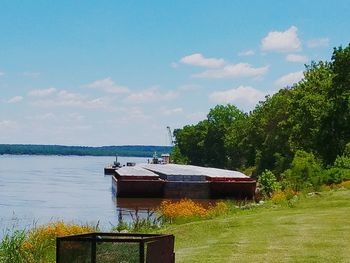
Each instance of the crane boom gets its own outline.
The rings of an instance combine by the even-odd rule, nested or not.
[[[167,128],[168,132],[169,139],[171,147],[172,146],[174,146],[174,142],[171,130],[170,126],[165,127]]]

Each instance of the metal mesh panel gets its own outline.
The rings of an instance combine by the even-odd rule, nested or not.
[[[60,255],[58,263],[91,263],[91,242],[85,241],[61,241],[60,244]]]
[[[163,263],[165,262],[170,263],[174,263],[175,261],[175,256],[173,252],[174,243],[174,239],[172,238],[166,238],[146,243],[146,262],[149,263]]]
[[[98,242],[96,246],[96,263],[140,263],[140,254],[139,247],[140,249],[139,243],[130,243],[116,242],[118,243],[110,242]]]

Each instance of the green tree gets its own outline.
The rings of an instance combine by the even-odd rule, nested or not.
[[[288,123],[289,115],[288,107],[290,102],[291,93],[290,89],[282,89],[272,97],[268,96],[265,101],[259,103],[252,113],[250,114],[247,127],[247,135],[244,142],[247,153],[248,166],[256,165],[258,174],[265,170],[265,169],[274,170],[278,161],[279,166],[278,173],[286,169],[285,165],[289,163],[292,157],[292,153],[289,146],[288,140],[290,132],[290,124]]]
[[[234,134],[237,129],[242,122],[246,119],[247,115],[241,111],[235,106],[231,104],[225,105],[218,105],[211,110],[207,116],[208,126],[208,131],[205,142],[205,146],[207,150],[207,163],[209,166],[223,168],[237,168],[240,164],[237,162],[235,162],[239,152],[239,149],[235,147],[231,147],[234,145],[237,146],[238,142],[234,140]]]
[[[321,135],[322,129],[321,124],[331,106],[327,98],[327,95],[332,86],[333,73],[332,72],[330,63],[321,62],[317,63],[313,62],[310,66],[307,66],[305,73],[304,71],[305,78],[294,87],[291,91],[292,96],[289,109],[289,120],[291,127],[289,142],[291,148],[294,152],[300,149],[307,151],[314,151],[320,153],[324,146],[325,142],[321,140]]]
[[[332,83],[332,87],[327,94],[327,99],[331,105],[330,109],[327,111],[327,115],[322,122],[322,141],[327,143],[323,145],[322,154],[326,162],[330,163],[334,161],[337,155],[340,155],[344,150],[346,143],[350,141],[350,44],[345,48],[340,47],[334,49],[331,63],[331,67],[334,75]]]
[[[189,125],[185,126],[181,129],[174,130],[174,135],[176,140],[175,151],[175,157],[174,161],[177,162],[182,160],[189,164],[198,165],[204,166],[206,163],[207,156],[206,158],[207,151],[205,147],[204,148],[204,143],[206,138],[208,127],[208,123],[206,120],[200,122],[196,125]]]

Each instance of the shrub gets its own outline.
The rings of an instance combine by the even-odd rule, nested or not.
[[[345,148],[343,154],[345,156],[346,156],[350,157],[350,142],[348,142],[345,146]]]
[[[276,204],[287,202],[288,205],[291,205],[292,201],[298,196],[298,193],[291,189],[286,189],[284,190],[278,190],[272,193],[271,197],[271,201]]]
[[[346,169],[350,169],[350,156],[347,156],[343,155],[341,156],[337,156],[337,157],[334,163],[334,167]]]
[[[339,184],[340,187],[343,187],[350,190],[350,179],[349,181],[345,181]]]
[[[265,197],[271,197],[271,194],[275,191],[277,191],[280,187],[280,185],[277,180],[275,176],[271,171],[267,170],[266,170],[259,176],[258,181],[259,186],[262,193]]]
[[[301,150],[298,150],[295,154],[290,169],[286,170],[283,174],[284,179],[288,182],[285,183],[290,186],[293,190],[298,192],[303,189],[308,188],[318,189],[324,182],[324,175],[320,161],[316,159],[314,155]]]
[[[220,201],[215,204],[216,205],[210,205],[207,212],[207,215],[211,217],[219,216],[225,214],[227,214],[229,210],[229,205],[226,203],[222,201]]]
[[[0,262],[3,263],[27,263],[27,257],[28,259],[27,253],[25,247],[26,232],[24,230],[18,231],[18,230],[11,233],[7,233],[3,239],[0,244]]]
[[[196,216],[203,217],[205,216],[207,212],[205,208],[200,204],[196,203],[193,201],[189,199],[182,199],[179,201],[174,201],[176,202],[168,201],[164,201],[161,203],[159,211],[166,218],[173,219],[179,217],[187,217]]]
[[[229,210],[229,206],[225,202],[221,201],[217,202],[214,206],[210,204],[206,209],[204,206],[189,199],[182,199],[179,201],[163,201],[160,206],[159,211],[161,215],[165,217],[165,219],[174,220],[172,219],[182,218],[201,217],[199,218],[208,217],[212,217],[221,215],[227,213]]]
[[[62,221],[53,222],[43,225],[34,228],[27,233],[27,236],[23,244],[23,248],[29,256],[26,262],[33,262],[37,263],[42,262],[55,262],[55,257],[56,237],[63,236],[79,234],[87,233],[96,231],[96,228],[89,226],[82,226],[74,224],[67,224]]]
[[[286,196],[284,192],[282,190],[278,190],[274,192],[273,192],[271,196],[271,201],[274,203],[281,203],[279,202],[284,201],[286,200]]]
[[[350,177],[350,170],[336,167],[333,167],[325,171],[325,179],[327,184],[338,184],[342,182],[345,179],[349,177]]]

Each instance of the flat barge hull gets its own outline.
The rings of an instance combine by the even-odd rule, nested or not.
[[[140,197],[159,198],[163,196],[164,192],[164,181],[156,180],[119,180],[113,177],[113,183],[114,191],[117,197]]]
[[[123,169],[118,169],[113,177],[113,185],[117,197],[139,197],[170,198],[213,199],[227,198],[244,199],[253,199],[255,195],[256,181],[242,174],[228,173],[231,171],[211,168],[196,167],[192,166],[188,170],[187,166],[170,166],[169,172],[166,170],[168,165],[159,165],[157,166],[147,165],[142,167]]]

